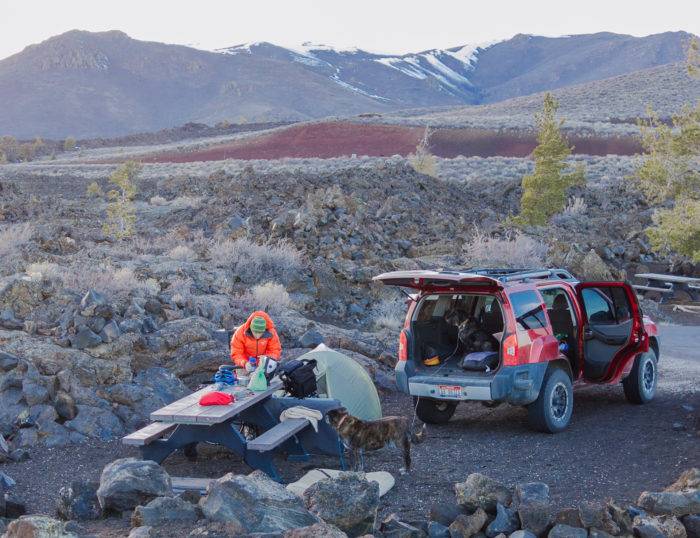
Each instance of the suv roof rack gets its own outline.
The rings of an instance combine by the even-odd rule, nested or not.
[[[576,281],[576,279],[569,271],[559,268],[520,268],[516,269],[510,268],[471,268],[466,271],[473,273],[495,278],[502,282],[507,282],[522,281],[532,279],[543,279],[547,280],[552,279],[561,280]]]

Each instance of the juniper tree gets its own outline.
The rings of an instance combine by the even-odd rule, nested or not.
[[[567,174],[569,166],[566,161],[572,151],[561,131],[564,120],[557,120],[556,115],[559,105],[551,93],[545,95],[542,111],[536,114],[535,121],[538,131],[537,138],[538,146],[533,150],[535,165],[534,172],[523,177],[522,186],[523,191],[520,206],[520,214],[514,219],[514,223],[520,225],[545,225],[551,217],[564,209],[567,201],[567,192],[570,187],[585,183],[585,173],[582,165]]]
[[[696,37],[692,37],[688,45],[687,58],[687,69],[690,76],[696,78],[700,78],[700,40]]]
[[[110,201],[107,207],[107,221],[104,225],[104,232],[118,239],[129,237],[133,234],[136,216],[133,200],[137,191],[136,181],[141,170],[141,165],[133,161],[128,161],[121,166],[111,175],[109,182],[116,187],[108,192],[107,196]]]
[[[64,151],[70,151],[74,149],[75,149],[77,143],[74,137],[67,137],[64,142],[63,147]]]
[[[686,105],[678,115],[674,116],[671,126],[663,122],[652,110],[648,110],[648,118],[640,123],[641,141],[645,151],[643,162],[638,168],[634,177],[640,189],[650,203],[672,206],[657,210],[653,217],[654,224],[646,230],[653,249],[658,252],[667,253],[673,250],[700,263],[700,102],[693,108]]]

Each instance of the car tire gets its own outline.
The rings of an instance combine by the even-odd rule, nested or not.
[[[649,402],[654,398],[658,380],[658,360],[656,354],[652,349],[648,351],[640,354],[635,359],[633,367],[629,374],[622,382],[624,391],[626,398],[630,403],[638,405],[644,404]]]
[[[453,415],[458,403],[441,400],[435,400],[427,398],[414,398],[414,404],[417,417],[423,422],[431,424],[440,424],[447,423]]]
[[[571,379],[564,369],[550,367],[545,375],[537,400],[527,406],[529,423],[533,429],[547,433],[557,433],[565,430],[570,421],[573,409],[573,391]]]

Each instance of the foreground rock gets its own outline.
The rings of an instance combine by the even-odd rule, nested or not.
[[[97,491],[99,484],[93,482],[81,481],[73,481],[70,486],[63,487],[59,492],[59,497],[57,503],[57,513],[62,519],[69,520],[89,520],[98,519],[102,514],[102,510],[97,497]]]
[[[454,487],[456,496],[457,503],[467,509],[472,511],[481,508],[486,511],[492,513],[496,512],[497,502],[508,507],[511,503],[512,495],[510,489],[499,482],[479,473],[474,473],[469,475],[463,483],[456,483]]]
[[[47,516],[23,516],[18,519],[11,522],[8,526],[3,538],[77,538],[77,535],[66,530],[65,523]]]
[[[284,532],[282,536],[284,538],[346,538],[348,535],[337,528],[326,523],[318,523],[313,525]]]
[[[513,498],[513,504],[517,511],[520,518],[522,528],[532,531],[536,535],[542,534],[548,527],[552,518],[552,511],[551,502],[549,494],[549,488],[546,484],[539,482],[533,482],[518,485],[515,489],[515,494]]]
[[[508,535],[513,532],[519,529],[520,523],[518,515],[515,510],[504,507],[502,504],[498,503],[496,517],[487,527],[485,533],[488,538],[494,538],[500,534]]]
[[[120,512],[133,509],[137,506],[147,503],[156,497],[173,495],[171,478],[166,471],[153,461],[145,461],[132,458],[126,458],[114,461],[105,467],[102,473],[97,495],[101,508],[105,511],[116,511]]]
[[[273,480],[261,471],[255,471],[248,476],[229,473],[209,485],[206,496],[200,501],[201,508],[206,518],[215,521],[232,523],[244,533],[275,533],[312,525],[319,522],[318,518],[309,512],[301,499]]]
[[[463,514],[458,516],[455,520],[449,527],[450,536],[453,538],[470,538],[481,530],[484,526],[488,519],[488,516],[482,508],[477,508],[475,512],[471,515],[467,515]]]
[[[638,505],[645,510],[654,514],[681,516],[692,514],[700,513],[700,490],[696,490],[685,492],[643,492],[638,501]]]
[[[659,537],[672,538],[686,538],[687,534],[686,530],[681,521],[674,517],[670,516],[639,516],[634,518],[634,535],[643,538],[655,538]]]
[[[303,497],[307,509],[327,523],[335,526],[350,536],[358,536],[371,533],[374,528],[379,500],[379,487],[377,483],[367,481],[363,474],[356,473],[343,473],[337,478],[328,478],[315,483],[304,492]]]
[[[145,526],[149,526],[154,527],[162,525],[168,522],[185,523],[189,523],[196,522],[198,518],[195,506],[188,502],[177,497],[159,497],[144,506],[137,506],[131,518],[132,526],[136,527]]]
[[[588,533],[586,529],[573,527],[562,524],[558,524],[551,529],[547,535],[548,538],[588,538]]]

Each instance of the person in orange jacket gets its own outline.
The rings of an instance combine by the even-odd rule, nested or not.
[[[236,366],[251,371],[256,367],[260,357],[265,356],[279,360],[281,353],[281,344],[273,322],[269,315],[263,311],[255,311],[248,317],[247,321],[234,332],[230,345],[230,357]],[[254,357],[254,361],[249,360]]]

